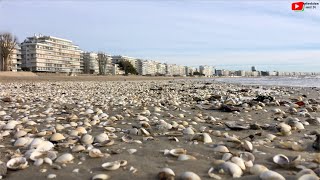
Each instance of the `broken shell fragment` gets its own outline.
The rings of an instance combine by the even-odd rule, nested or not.
[[[289,158],[282,154],[279,154],[273,157],[273,162],[281,166],[288,165],[290,162]]]
[[[205,133],[197,133],[199,134],[195,134],[192,138],[192,140],[195,140],[200,141],[205,143],[203,144],[212,143],[212,139],[209,134]]]
[[[106,180],[110,178],[110,176],[106,174],[96,174],[98,175],[94,175],[92,178],[92,180]]]
[[[121,165],[120,162],[121,161],[114,161],[112,162],[103,163],[102,165],[102,168],[106,170],[111,170],[109,171],[114,170],[115,170],[119,169]]]
[[[14,170],[24,169],[28,167],[28,160],[27,162],[26,158],[22,157],[18,157],[10,159],[7,163],[7,168]]]

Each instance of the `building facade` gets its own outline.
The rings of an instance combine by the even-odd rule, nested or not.
[[[98,55],[97,53],[89,52],[84,52],[83,54],[82,52],[83,62],[84,67],[83,69],[83,73],[86,74],[98,74],[99,72]]]
[[[80,57],[81,52],[78,46],[73,44],[70,40],[49,36],[35,35],[27,38],[21,45],[22,59],[22,67],[37,72],[52,72],[79,73],[81,72],[80,65]]]
[[[211,66],[199,66],[199,69],[200,73],[207,77],[209,77],[213,76],[214,72],[213,71],[213,67]]]

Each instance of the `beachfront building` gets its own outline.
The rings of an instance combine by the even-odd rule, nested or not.
[[[80,72],[83,73],[84,73],[84,55],[83,57],[84,51],[81,51],[80,54]]]
[[[22,67],[36,72],[62,72],[71,73],[69,72],[79,73],[81,72],[80,65],[80,56],[81,52],[78,46],[73,44],[70,40],[49,36],[35,35],[27,38],[21,45],[22,53]]]
[[[82,55],[83,56],[84,70],[83,72],[86,74],[98,74],[99,72],[98,55],[97,53],[91,52],[83,52]]]
[[[155,74],[160,75],[165,75],[166,73],[166,65],[162,63],[157,63],[156,68],[157,66],[157,73]]]
[[[103,75],[111,75],[113,73],[113,69],[112,56],[106,53],[100,52],[97,55],[98,70],[98,74]]]
[[[209,77],[213,76],[214,72],[213,74],[213,67],[212,66],[208,66],[204,65],[206,66],[199,66],[200,73],[207,77]]]
[[[247,73],[243,70],[237,70],[239,71],[235,71],[235,76],[239,76],[244,77],[246,74]]]
[[[140,75],[156,75],[157,71],[157,64],[159,64],[155,61],[146,60],[138,59],[138,63],[137,63],[138,65],[137,70]]]

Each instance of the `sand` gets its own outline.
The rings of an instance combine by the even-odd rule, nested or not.
[[[30,105],[34,111],[30,111],[30,115],[43,113],[52,104],[57,104],[56,110],[51,117],[65,117],[69,114],[58,114],[64,109],[69,113],[73,113],[81,117],[88,117],[84,115],[79,115],[77,103],[86,101],[92,105],[94,110],[97,106],[111,117],[120,114],[125,118],[108,125],[122,130],[116,132],[115,144],[107,147],[97,147],[104,153],[109,153],[110,157],[94,158],[88,157],[88,152],[73,153],[75,160],[58,170],[47,164],[36,167],[29,160],[29,168],[15,171],[9,170],[5,179],[47,179],[47,174],[56,174],[58,179],[91,179],[93,175],[102,173],[110,175],[111,179],[157,179],[157,174],[161,168],[168,167],[174,171],[178,180],[180,174],[186,171],[191,171],[197,174],[203,179],[210,179],[207,173],[215,160],[221,158],[223,154],[213,152],[213,145],[225,143],[234,155],[244,151],[242,147],[238,148],[227,142],[225,137],[218,137],[213,134],[218,131],[226,132],[230,135],[236,135],[241,141],[245,139],[254,142],[254,154],[256,159],[253,164],[261,164],[279,173],[287,179],[295,179],[295,174],[300,170],[295,168],[282,168],[272,162],[272,157],[278,154],[283,154],[289,157],[300,155],[307,162],[311,162],[317,152],[312,146],[314,138],[306,138],[306,134],[319,129],[318,125],[306,125],[304,130],[293,130],[290,136],[280,136],[276,130],[255,130],[251,129],[238,131],[227,129],[223,122],[232,121],[243,123],[252,123],[276,125],[282,121],[286,122],[287,117],[275,120],[276,115],[270,110],[277,108],[287,112],[289,107],[283,106],[267,106],[260,110],[251,110],[247,112],[239,105],[240,113],[226,112],[219,110],[213,110],[199,109],[197,105],[205,105],[200,101],[195,101],[193,97],[199,97],[205,99],[203,94],[232,91],[243,89],[250,89],[254,91],[270,91],[280,92],[275,98],[280,101],[287,101],[291,103],[291,99],[307,95],[304,101],[314,99],[319,103],[319,89],[307,88],[270,87],[231,85],[210,81],[194,81],[187,79],[177,81],[170,77],[109,76],[105,77],[79,76],[74,77],[60,76],[12,77],[0,76],[0,99],[9,96],[13,98],[13,102],[4,102],[0,100],[0,111],[5,110],[11,115],[12,119],[19,119],[23,113],[14,113],[20,107],[13,107],[19,96],[26,100],[20,105]],[[195,143],[189,139],[194,135],[177,136],[180,142],[170,141],[166,135],[161,135],[156,128],[156,119],[162,119],[169,123],[173,121],[179,122],[186,121],[191,123],[199,113],[202,117],[211,116],[217,120],[213,123],[203,122],[197,122],[192,126],[198,133],[201,126],[205,126],[213,141],[211,144]],[[144,141],[141,135],[131,135],[133,139],[142,141],[142,144],[122,142],[121,137],[127,133],[123,130],[131,129],[135,126],[140,126],[136,118],[137,113],[143,112],[142,106],[151,112],[150,116],[145,115],[150,121],[151,128],[147,130],[154,134],[154,140]],[[0,160],[4,162],[10,159],[8,153],[19,149],[23,153],[27,148],[13,147],[12,136],[4,137],[0,145],[5,145],[0,150]],[[177,161],[176,157],[165,155],[159,150],[181,148],[187,149],[187,154],[195,156],[197,160]],[[279,142],[288,140],[297,141],[301,140],[305,148],[302,152],[278,147]],[[127,160],[129,164],[115,171],[107,171],[101,168],[101,164],[116,160]],[[107,104],[111,101],[98,97],[122,97],[130,97],[123,100],[127,103],[135,99],[138,104],[124,105]],[[165,105],[159,114],[153,111],[154,105],[158,106],[158,102],[154,102],[160,99],[178,101],[180,105]],[[94,136],[103,132],[105,128],[95,125],[87,128],[90,134]],[[274,134],[278,136],[278,140],[260,145],[256,142],[265,140],[266,134]],[[259,179],[258,175],[252,175],[246,170],[240,179]],[[41,121],[36,127],[41,130],[47,125],[56,124],[56,122]],[[55,147],[59,155],[67,152],[71,152],[70,148]],[[296,117],[303,122],[309,118],[293,114],[286,113],[288,117]],[[124,108],[134,113],[129,117],[124,117]],[[233,179],[227,172],[226,174],[217,174],[224,179]],[[319,109],[315,112],[309,112],[312,117],[320,117]],[[132,148],[137,149],[136,153],[130,154],[125,150]],[[129,172],[131,166],[137,169],[136,173]],[[69,128],[60,132],[67,136]],[[36,120],[46,119],[46,117],[30,118]],[[51,100],[55,98],[62,98],[60,102]],[[177,117],[180,113],[185,114],[184,118]],[[252,139],[246,137],[259,133]],[[60,121],[59,124],[67,124],[67,121]],[[75,169],[79,169],[79,173],[71,172]],[[112,151],[119,151],[119,154],[112,154]],[[37,99],[40,93],[43,99]],[[249,98],[254,99],[253,92]],[[47,92],[46,96],[40,92]],[[47,172],[40,172],[45,168]],[[155,87],[163,89],[154,90]],[[50,135],[43,137],[48,139]],[[238,121],[243,118],[244,122]],[[91,96],[93,101],[89,102]],[[63,98],[67,103],[62,102]],[[67,109],[63,108],[67,104]],[[93,116],[88,116],[89,120]]]

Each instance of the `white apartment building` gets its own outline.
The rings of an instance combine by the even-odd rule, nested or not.
[[[110,54],[102,53],[104,52],[100,52],[97,54],[98,58],[97,56],[98,68],[98,72],[99,74],[108,75],[113,74],[114,67],[112,61],[112,56]]]
[[[209,77],[213,76],[214,72],[213,74],[213,67],[211,66],[199,66],[200,73],[206,75],[204,76]]]
[[[137,62],[138,60],[138,65],[137,70],[140,75],[155,75],[157,72],[157,64],[159,64],[155,61],[146,60],[138,59]]]
[[[27,38],[21,45],[22,51],[22,67],[30,69],[31,71],[44,72],[70,72],[79,73],[81,72],[80,65],[80,56],[81,52],[78,46],[73,44],[70,40],[49,36],[35,35]]]
[[[13,49],[11,54],[10,54],[8,58],[9,58],[8,61],[9,59],[9,64],[11,64],[9,68],[9,71],[18,72],[16,71],[21,71],[21,66],[22,62],[21,55],[21,47],[18,45],[16,45],[14,49]],[[1,56],[1,50],[0,52],[0,58]],[[0,69],[1,71],[1,67]]]
[[[82,52],[83,60],[84,67],[83,72],[86,74],[98,74],[99,72],[98,55],[97,53],[89,52],[84,52],[83,54]]]
[[[165,75],[166,73],[166,65],[162,63],[157,63],[156,67],[157,65],[157,74],[160,75]]]

